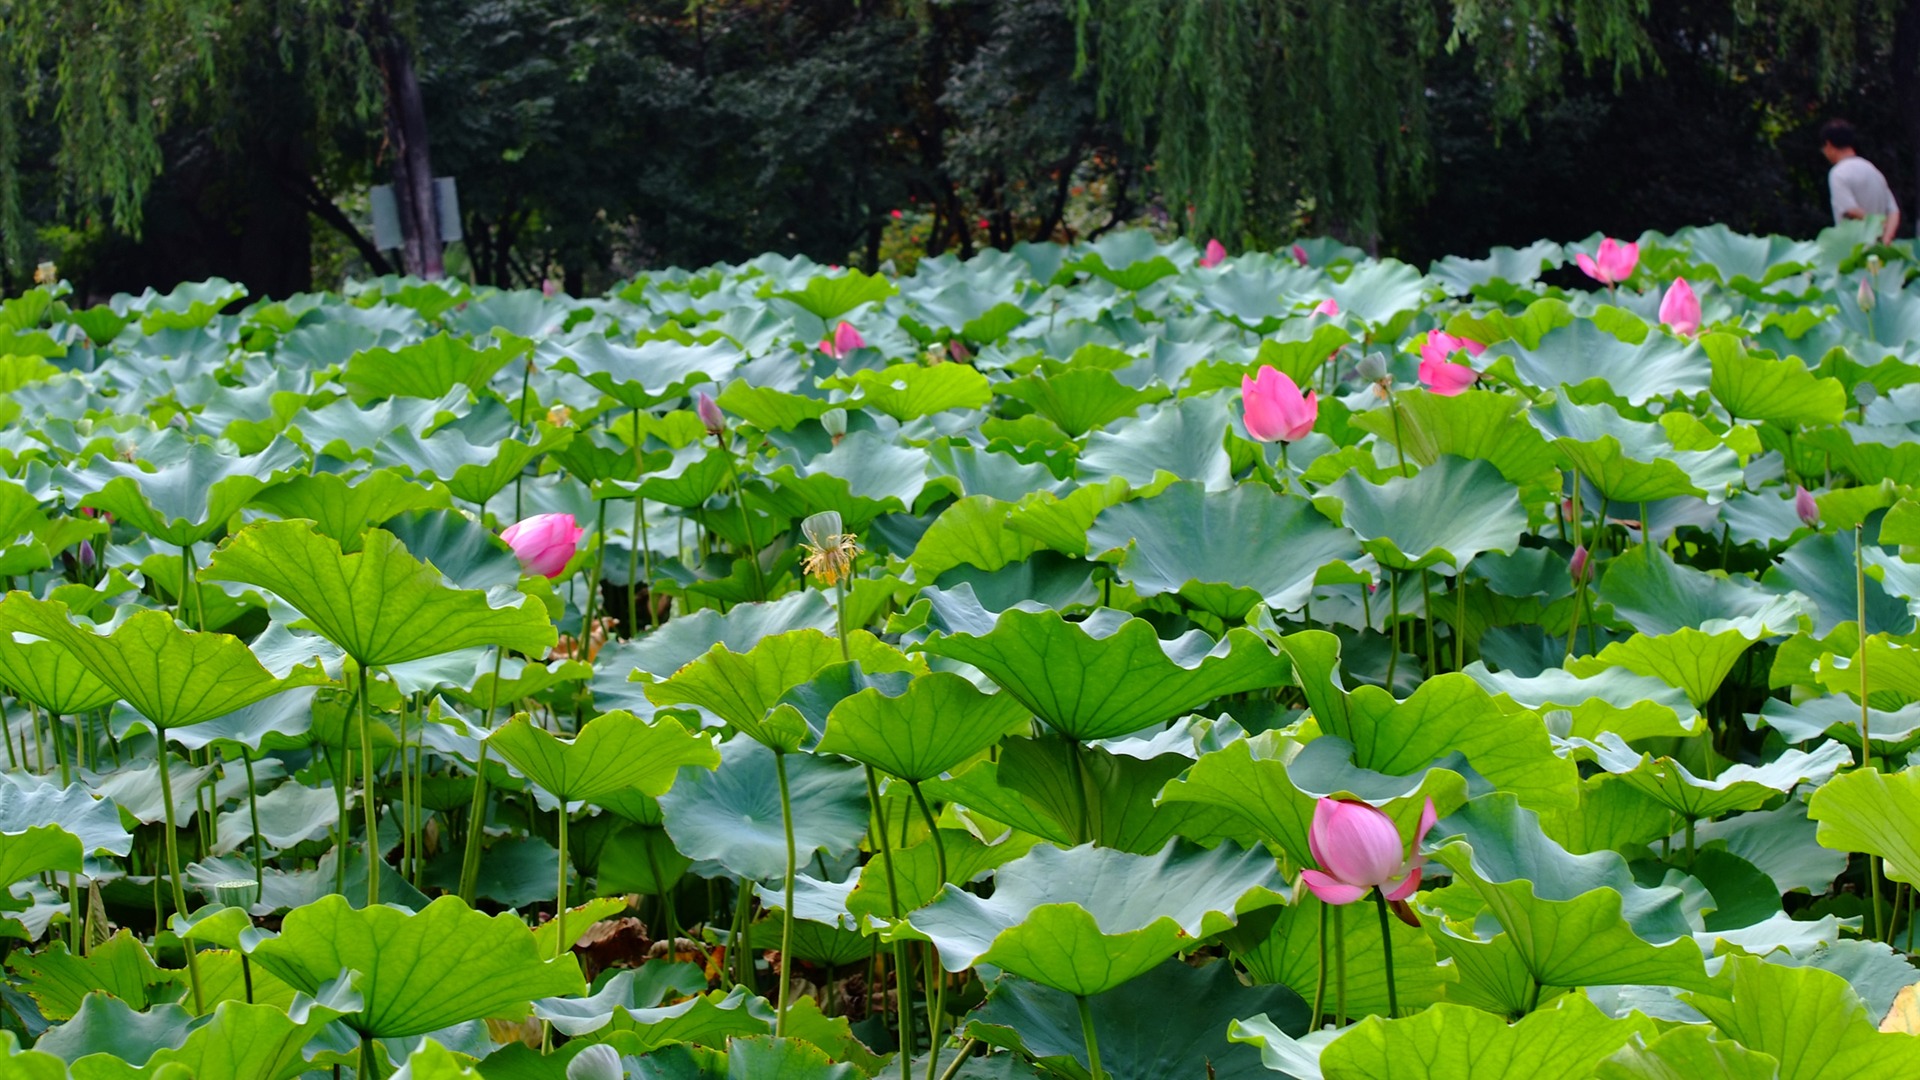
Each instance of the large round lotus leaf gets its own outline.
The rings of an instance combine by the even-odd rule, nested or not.
[[[828,715],[826,732],[816,751],[839,754],[912,782],[931,780],[999,742],[1007,733],[1027,726],[1030,714],[1010,695],[986,695],[960,676],[944,671],[916,676],[900,694],[888,694],[878,687],[867,688],[839,701]]]
[[[1056,731],[1082,741],[1123,736],[1177,716],[1226,694],[1285,685],[1287,664],[1251,631],[1235,628],[1218,642],[1197,629],[1168,642],[1159,638],[1151,623],[1112,609],[1099,609],[1080,623],[1070,623],[1057,612],[1010,609],[994,617],[973,601],[969,593],[930,593],[934,614],[948,629],[930,634],[921,647],[927,652],[973,664]]]
[[[1318,508],[1359,536],[1365,549],[1390,568],[1406,570],[1437,566],[1460,567],[1482,552],[1512,553],[1528,523],[1516,488],[1490,463],[1444,456],[1411,477],[1393,477],[1376,486],[1353,472],[1322,488],[1313,501]]]
[[[626,712],[612,712],[590,719],[571,740],[562,740],[523,714],[488,735],[487,742],[498,754],[540,787],[564,801],[590,801],[632,787],[656,797],[668,790],[681,766],[715,768],[721,760],[708,735],[691,731],[671,718],[648,723]]]
[[[773,751],[743,736],[721,744],[719,769],[687,768],[671,790],[659,798],[666,829],[677,847],[690,858],[714,860],[732,873],[756,881],[783,876],[787,865],[785,834]],[[825,761],[807,755],[789,754],[787,764],[796,848],[802,863],[823,849],[831,859],[842,857],[856,848],[868,829],[869,811],[862,771],[857,767]]]
[[[1808,816],[1819,823],[1818,842],[1824,847],[1844,851],[1868,853],[1883,858],[1889,879],[1920,884],[1920,771],[1909,768],[1889,773],[1867,768],[1836,776],[1822,785],[1809,800]]]
[[[1718,1077],[1727,1080],[1777,1080],[1779,1062],[1770,1055],[1747,1049],[1707,1028],[1688,1025],[1673,1029],[1657,1038],[1643,1041],[1638,1038],[1600,1064],[1594,1075],[1597,1080],[1691,1080],[1696,1077]]]
[[[1508,366],[1526,385],[1546,389],[1597,382],[1609,393],[1636,405],[1671,394],[1692,394],[1708,389],[1710,367],[1698,344],[1665,335],[1649,335],[1637,345],[1613,335],[1591,321],[1582,320],[1546,333],[1533,348],[1520,348],[1505,342],[1489,349],[1485,364]]]
[[[118,699],[117,692],[92,674],[78,656],[58,643],[15,633],[0,633],[0,681],[17,695],[56,715],[73,715],[97,709]]]
[[[1625,419],[1610,404],[1582,405],[1567,400],[1528,409],[1528,419],[1551,441],[1566,468],[1578,470],[1581,478],[1614,502],[1634,504],[1685,495],[1718,497],[1743,480],[1739,458],[1725,446],[1691,450],[1677,449],[1661,425]]]
[[[359,1032],[382,1039],[424,1034],[471,1020],[520,1018],[528,1015],[532,999],[586,992],[576,959],[569,952],[556,959],[541,959],[531,930],[515,915],[484,916],[450,895],[441,897],[416,913],[385,905],[354,910],[342,896],[331,895],[288,912],[279,934],[256,943],[249,952],[253,961],[296,988],[311,994],[344,973],[357,973],[354,985],[364,1000],[363,1009],[342,1020]]]
[[[1097,554],[1119,550],[1119,576],[1144,597],[1173,591],[1202,609],[1230,622],[1242,620],[1257,602],[1277,611],[1292,611],[1308,602],[1316,576],[1329,563],[1352,563],[1362,556],[1354,534],[1326,520],[1307,499],[1277,494],[1263,485],[1245,484],[1211,494],[1196,483],[1170,485],[1159,495],[1110,507],[1101,513],[1087,535],[1088,551]]]
[[[348,359],[340,378],[357,403],[364,405],[383,398],[401,396],[430,399],[442,398],[458,384],[475,390],[484,389],[495,374],[520,353],[520,349],[503,345],[481,350],[462,337],[441,333],[398,349],[377,348],[358,352]]]
[[[1550,481],[1556,457],[1540,433],[1529,424],[1515,421],[1521,400],[1497,394],[1464,394],[1444,396],[1417,389],[1399,390],[1389,408],[1355,413],[1352,423],[1399,448],[1410,462],[1425,468],[1445,456],[1488,461],[1509,481],[1520,485]]]
[[[1711,360],[1711,392],[1727,409],[1730,416],[1738,420],[1763,420],[1790,427],[1840,424],[1849,403],[1846,389],[1838,379],[1814,377],[1797,358],[1770,359],[1750,354],[1735,335],[1719,333],[1703,336],[1701,343]]]
[[[1411,1080],[1451,1080],[1466,1076],[1480,1080],[1589,1080],[1595,1067],[1637,1035],[1649,1039],[1659,1032],[1652,1021],[1636,1013],[1621,1019],[1610,1018],[1583,997],[1572,994],[1510,1026],[1504,1018],[1476,1009],[1442,1003],[1409,1018],[1394,1020],[1370,1017],[1327,1046],[1319,1058],[1324,1080],[1375,1080],[1389,1076]]]
[[[303,462],[298,446],[279,439],[260,454],[249,457],[222,454],[210,443],[194,443],[180,460],[153,471],[143,470],[140,465],[98,458],[79,471],[63,471],[62,480],[70,493],[81,493],[80,506],[105,511],[174,548],[204,541],[218,533],[237,512],[264,487],[291,475]]]
[[[351,990],[343,987],[320,1004],[302,994],[292,999],[290,1009],[276,1004],[249,1004],[237,999],[220,1002],[209,1021],[191,1028],[180,1043],[161,1047],[144,1059],[144,1068],[132,1068],[122,1032],[127,1026],[138,1027],[145,1017],[112,1016],[104,1026],[102,1050],[74,1060],[71,1069],[72,1080],[129,1080],[142,1076],[190,1075],[197,1080],[287,1080],[307,1070],[306,1047],[332,1021],[357,1005]],[[161,1070],[170,1065],[184,1073]],[[165,1015],[165,1008],[152,1015]]]
[[[724,383],[739,365],[740,351],[724,340],[703,345],[682,344],[667,340],[648,341],[636,347],[622,345],[594,333],[565,344],[550,340],[541,343],[537,356],[542,365],[576,375],[629,408],[642,408],[689,393],[691,388],[706,383]]]
[[[285,690],[328,681],[320,666],[300,667],[279,677],[265,668],[242,641],[229,635],[191,632],[181,628],[169,614],[153,610],[137,610],[106,634],[73,622],[64,603],[37,600],[22,592],[13,592],[0,602],[0,628],[46,638],[71,652],[96,677],[143,716],[162,729],[188,726],[233,712]]]
[[[845,643],[818,630],[803,629],[763,638],[748,651],[736,653],[720,643],[661,682],[648,684],[646,694],[656,706],[693,705],[709,711],[760,743],[784,750],[796,750],[807,737],[807,725],[796,709],[780,709],[782,697],[850,656],[867,673],[912,671],[918,664],[865,631],[855,631]]]
[[[993,896],[987,900],[949,885],[932,904],[908,916],[908,923],[936,944],[944,967],[955,972],[986,962],[1073,995],[1090,996],[1117,987],[1203,939],[1233,926],[1243,912],[1282,902],[1277,866],[1263,850],[1243,850],[1228,842],[1208,851],[1176,839],[1155,855],[1139,855],[1086,846],[1065,850],[1044,846],[998,868]]]
[[[1838,769],[1851,762],[1853,754],[1842,742],[1824,742],[1812,752],[1788,749],[1764,765],[1733,764],[1710,778],[1699,778],[1674,759],[1632,751],[1617,734],[1603,733],[1596,742],[1586,744],[1596,764],[1690,821],[1715,817],[1734,811],[1756,809],[1802,783],[1821,785]]]
[[[1230,421],[1226,394],[1218,393],[1204,397],[1183,399],[1148,414],[1119,422],[1088,436],[1086,450],[1080,455],[1078,474],[1083,483],[1093,484],[1117,478],[1136,488],[1150,488],[1165,480],[1190,480],[1209,490],[1223,490],[1233,485],[1233,463],[1224,445],[1224,435]]]
[[[443,654],[474,646],[495,645],[542,656],[558,638],[545,609],[536,598],[503,589],[490,592],[452,587],[434,567],[416,560],[392,534],[370,528],[361,553],[343,554],[339,544],[303,522],[259,522],[240,531],[222,545],[203,574],[206,579],[247,583],[270,591],[303,614],[301,625],[314,629],[361,664],[374,667]]]
[[[1817,608],[1805,597],[1791,592],[1784,596],[1740,578],[1679,565],[1665,551],[1642,544],[1608,562],[1604,576],[1594,588],[1597,597],[1614,606],[1616,617],[1646,635],[1669,634],[1690,626],[1710,634],[1732,627],[1749,640],[1794,629],[1802,617],[1814,617]],[[1847,563],[1850,571],[1852,559],[1849,544]],[[1853,591],[1851,581],[1846,588],[1850,598]]]
[[[412,557],[437,569],[451,584],[460,589],[488,591],[518,584],[523,571],[511,548],[496,535],[464,515],[445,509],[409,512],[388,520],[382,528],[393,535]]]
[[[359,551],[361,538],[368,527],[411,511],[446,505],[447,495],[443,489],[423,486],[396,469],[382,469],[351,478],[336,473],[317,473],[295,478],[255,495],[252,505],[262,507],[285,519],[303,518],[314,521],[318,531],[339,541],[346,552]]]
[[[1222,1018],[1265,1014],[1291,1031],[1303,1032],[1309,1027],[1306,1002],[1286,986],[1244,986],[1230,962],[1219,961],[1196,968],[1174,959],[1091,1002],[1092,1018],[1103,1062],[1125,1063],[1123,1075],[1136,1080],[1182,1080],[1206,1075],[1221,1080],[1267,1080],[1270,1076],[1255,1048],[1228,1043]],[[968,1015],[968,1036],[1026,1054],[1045,1065],[1089,1066],[1077,1006],[1073,996],[1017,976],[1005,976],[995,984],[984,1007]]]
[[[124,856],[131,850],[131,839],[113,803],[96,797],[85,785],[77,784],[64,788],[24,778],[0,784],[0,888],[50,870],[79,870],[83,856],[101,850]]]
[[[1710,1020],[1720,1033],[1745,1047],[1777,1059],[1780,1080],[1845,1080],[1851,1078],[1911,1076],[1920,1070],[1920,1039],[1904,1033],[1879,1033],[1855,991],[1841,977],[1819,969],[1771,964],[1759,957],[1733,956],[1727,960],[1731,986],[1687,996],[1687,1000]]]

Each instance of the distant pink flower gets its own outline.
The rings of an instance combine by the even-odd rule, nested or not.
[[[1444,331],[1433,331],[1428,334],[1421,348],[1422,360],[1444,361],[1451,360],[1457,353],[1464,351],[1470,356],[1478,356],[1485,352],[1486,346],[1480,342],[1450,334]]]
[[[842,359],[866,345],[864,339],[855,327],[842,320],[837,326],[832,338],[824,340],[819,344],[819,350],[837,360]]]
[[[978,228],[982,230],[988,230],[990,227],[990,223],[988,219],[982,218],[977,223]]]
[[[1793,502],[1796,514],[1807,527],[1816,527],[1820,519],[1820,511],[1817,503],[1811,492],[1803,486],[1797,486]]]
[[[1360,900],[1377,887],[1388,901],[1403,901],[1418,889],[1425,860],[1418,849],[1438,818],[1430,797],[1426,801],[1416,834],[1410,845],[1402,840],[1392,817],[1364,802],[1323,798],[1316,803],[1308,837],[1310,852],[1320,868],[1304,870],[1302,877],[1309,890],[1324,903],[1343,906]]]
[[[578,549],[579,540],[586,533],[570,514],[556,513],[535,516],[515,523],[502,532],[501,537],[513,550],[527,572],[553,578],[559,577]]]
[[[1331,317],[1338,317],[1341,313],[1341,308],[1335,299],[1329,298],[1323,300],[1313,308],[1312,314]]]
[[[1263,442],[1290,442],[1299,440],[1311,432],[1317,417],[1317,397],[1313,391],[1302,392],[1289,376],[1270,366],[1263,366],[1255,378],[1243,377],[1242,389],[1246,428],[1250,435]]]
[[[1588,548],[1584,544],[1576,547],[1570,560],[1569,573],[1572,580],[1576,585],[1584,583],[1587,578],[1589,569],[1590,555]]]
[[[1304,248],[1298,244],[1294,244],[1291,248],[1290,253],[1298,265],[1304,267],[1308,265],[1309,261],[1308,255]]]
[[[557,290],[554,282],[550,279],[542,279],[541,290],[544,297],[550,297],[554,296]]]
[[[727,427],[724,416],[714,399],[705,392],[701,392],[698,396],[696,404],[696,413],[708,433],[717,437],[724,435]]]
[[[1219,265],[1228,257],[1228,253],[1224,246],[1216,239],[1210,239],[1205,246],[1204,252],[1198,263],[1199,267],[1210,268]]]
[[[1576,262],[1580,269],[1590,277],[1610,287],[1614,286],[1630,278],[1637,264],[1638,256],[1638,245],[1634,242],[1621,243],[1610,237],[1602,240],[1595,256],[1590,256],[1584,252],[1576,253]]]
[[[894,219],[900,219],[903,217],[903,213],[900,209],[895,209],[889,212]]]
[[[1690,336],[1697,333],[1701,324],[1701,308],[1698,298],[1684,278],[1676,278],[1665,294],[1659,309],[1660,321],[1682,336]]]
[[[1442,360],[1422,360],[1418,369],[1419,381],[1431,392],[1440,396],[1455,396],[1471,387],[1478,380],[1478,373],[1468,365]]]

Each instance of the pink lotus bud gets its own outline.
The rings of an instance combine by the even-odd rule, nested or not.
[[[1304,267],[1309,264],[1309,258],[1307,253],[1303,247],[1298,244],[1294,244],[1291,248],[1290,253],[1299,266]]]
[[[1215,267],[1226,260],[1228,253],[1224,246],[1216,239],[1210,239],[1206,245],[1203,254],[1198,263],[1199,267],[1208,268]]]
[[[550,279],[543,278],[541,286],[542,295],[549,298],[555,295],[557,290],[556,284]]]
[[[1317,801],[1309,832],[1309,848],[1320,869],[1303,871],[1304,884],[1322,902],[1334,905],[1349,904],[1364,898],[1371,889],[1380,888],[1388,901],[1402,901],[1418,889],[1424,860],[1418,849],[1438,818],[1430,798],[1426,802],[1417,832],[1410,845],[1402,841],[1392,817],[1364,802],[1323,798]]]
[[[1270,366],[1263,366],[1255,378],[1243,377],[1242,389],[1246,428],[1251,437],[1264,442],[1290,442],[1299,440],[1311,432],[1317,417],[1317,397],[1311,390],[1304,394],[1289,376]]]
[[[95,550],[90,541],[83,540],[79,546],[77,554],[78,563],[83,566],[92,566],[96,558]]]
[[[1563,518],[1570,520],[1574,517],[1574,507],[1573,500],[1570,498],[1563,498],[1560,505]]]
[[[1590,555],[1588,548],[1584,545],[1580,545],[1575,548],[1570,560],[1569,573],[1571,578],[1575,585],[1583,584],[1588,578]]]
[[[579,541],[585,532],[570,514],[557,513],[539,515],[517,522],[503,531],[501,537],[513,550],[527,572],[553,578],[560,576],[578,549]]]
[[[1701,322],[1701,307],[1696,295],[1684,278],[1676,278],[1665,294],[1659,309],[1659,316],[1662,323],[1679,335],[1690,336],[1698,332]]]
[[[1312,314],[1321,316],[1336,317],[1341,314],[1341,308],[1334,298],[1326,298],[1313,308]]]
[[[726,428],[726,422],[722,412],[713,398],[703,391],[698,394],[695,411],[708,433],[716,437],[724,435]]]
[[[1870,312],[1876,307],[1877,295],[1870,278],[1863,278],[1859,285],[1856,296],[1858,304],[1863,312]]]
[[[1637,265],[1638,247],[1636,242],[1622,243],[1612,238],[1603,238],[1595,257],[1582,252],[1576,254],[1576,262],[1580,269],[1590,277],[1610,287],[1614,286],[1630,278]]]
[[[1803,486],[1797,486],[1793,501],[1795,512],[1806,527],[1816,527],[1820,519],[1820,511],[1817,503],[1811,492]]]
[[[859,349],[865,347],[865,341],[856,328],[843,320],[837,326],[831,339],[823,340],[819,347],[820,351],[839,361]]]

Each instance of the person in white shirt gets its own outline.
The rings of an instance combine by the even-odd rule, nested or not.
[[[1835,225],[1847,219],[1882,219],[1881,239],[1889,244],[1898,233],[1901,217],[1898,205],[1884,176],[1878,168],[1857,153],[1855,128],[1845,120],[1835,119],[1827,122],[1822,129],[1822,152],[1830,164],[1828,179]]]

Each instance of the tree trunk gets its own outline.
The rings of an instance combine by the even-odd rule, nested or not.
[[[1912,175],[1913,189],[1901,207],[1902,231],[1911,235],[1912,224],[1920,218],[1920,0],[1905,0],[1897,13],[1891,52],[1892,78],[1906,135],[1907,149],[1915,166]]]
[[[402,264],[405,273],[432,280],[444,277],[442,246],[435,204],[424,101],[413,65],[409,43],[392,22],[390,4],[383,0],[374,6],[371,17],[372,40],[370,44],[385,81],[386,131],[391,160],[394,194],[403,235]]]

